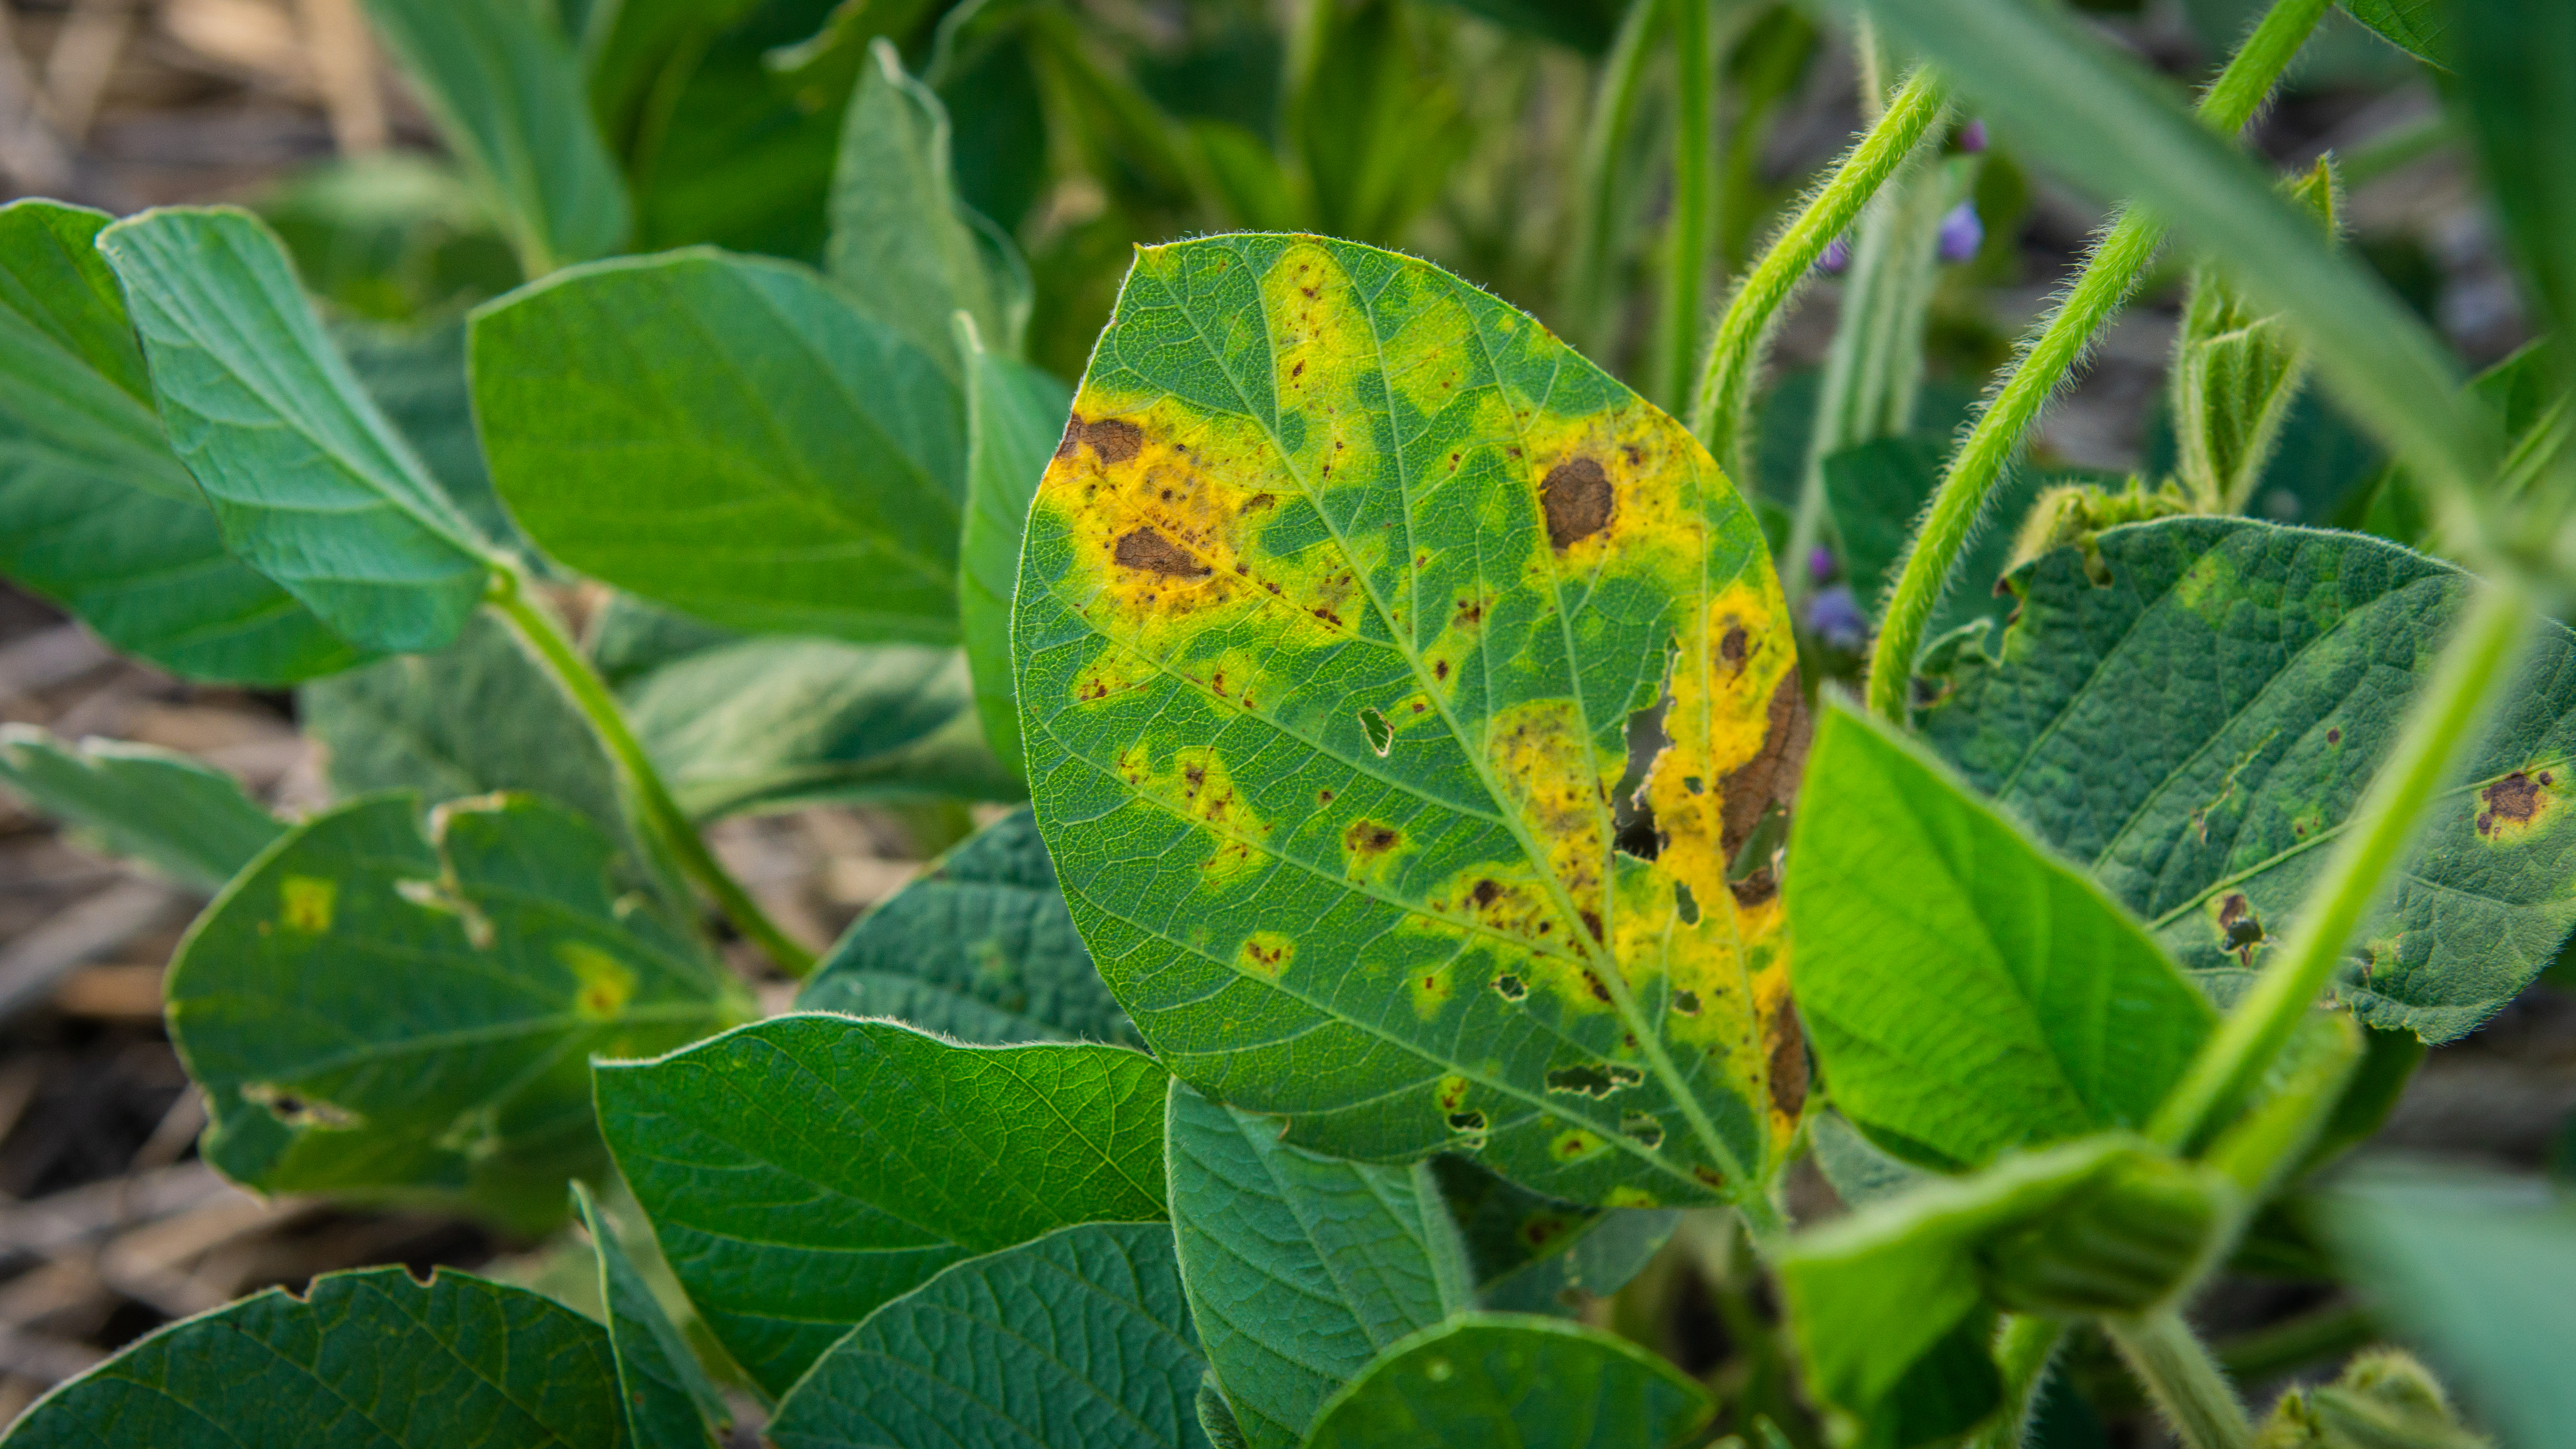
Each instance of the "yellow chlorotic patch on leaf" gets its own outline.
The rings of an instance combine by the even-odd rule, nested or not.
[[[290,929],[309,934],[321,934],[330,931],[333,922],[338,883],[326,878],[289,875],[280,884],[280,923]]]
[[[1295,942],[1284,935],[1274,932],[1258,932],[1245,939],[1238,951],[1238,960],[1247,972],[1275,981],[1295,957]]]
[[[621,960],[587,943],[567,941],[557,944],[554,955],[573,973],[577,983],[573,1001],[575,1014],[587,1020],[602,1021],[613,1019],[623,1010],[635,992],[637,980],[633,970]]]

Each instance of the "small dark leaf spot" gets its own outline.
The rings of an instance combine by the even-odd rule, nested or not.
[[[1491,879],[1480,879],[1470,893],[1471,898],[1478,907],[1489,906],[1502,893],[1498,883]]]
[[[1599,461],[1579,456],[1553,467],[1540,485],[1541,501],[1551,547],[1560,551],[1603,530],[1611,519],[1614,501],[1612,485]]]
[[[1487,1125],[1487,1119],[1481,1111],[1470,1110],[1449,1114],[1446,1119],[1448,1126],[1455,1131],[1471,1133],[1483,1132]]]
[[[2331,746],[2340,745],[2342,738],[2342,730],[2338,727],[2332,727],[2327,731],[2326,738],[2327,743]]]
[[[1434,666],[1435,679],[1443,681],[1447,679],[1451,670],[1451,666],[1447,660],[1437,660]]]
[[[1604,925],[1597,912],[1587,909],[1580,913],[1585,926],[1596,943],[1604,941]],[[1596,994],[1607,1000],[1606,992],[1600,990],[1596,982]]]
[[[1207,565],[1174,544],[1153,528],[1144,527],[1132,531],[1116,539],[1113,555],[1116,564],[1169,577],[1194,579],[1207,577],[1213,572]]]
[[[1748,634],[1740,623],[1731,623],[1719,642],[1718,651],[1720,659],[1731,675],[1742,672],[1748,653]]]
[[[1723,1190],[1725,1181],[1722,1175],[1706,1165],[1695,1165],[1692,1169],[1692,1175],[1705,1186],[1717,1190]]]
[[[1528,993],[1527,985],[1518,976],[1506,973],[1496,977],[1493,983],[1494,989],[1504,1000],[1517,1002],[1525,998]]]
[[[1606,985],[1598,975],[1589,969],[1584,969],[1583,974],[1588,991],[1595,999],[1607,1004],[1611,999]]]
[[[1353,854],[1381,854],[1394,848],[1401,840],[1401,834],[1391,827],[1367,820],[1359,820],[1345,831],[1344,844]]]

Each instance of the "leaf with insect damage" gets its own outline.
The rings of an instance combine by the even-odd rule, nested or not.
[[[1371,248],[1304,237],[1241,235],[1146,249],[1128,279],[1030,517],[1015,615],[1018,696],[1034,800],[1077,924],[1139,1030],[1178,1074],[1217,1100],[1289,1119],[1289,1141],[1383,1161],[1465,1151],[1526,1185],[1589,1204],[1701,1203],[1766,1181],[1804,1100],[1804,1054],[1788,1011],[1781,909],[1766,861],[1732,871],[1740,844],[1794,786],[1806,732],[1783,605],[1752,512],[1689,434],[1517,312],[1432,266]],[[1669,739],[1634,776],[1632,742]]]

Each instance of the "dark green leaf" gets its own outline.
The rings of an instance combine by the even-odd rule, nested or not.
[[[1205,1363],[1197,1352],[1168,1230],[1158,1225],[1095,1224],[1063,1228],[1021,1246],[959,1264],[876,1312],[821,1359],[784,1402],[765,1432],[783,1449],[1210,1449],[1195,1408]]]
[[[1597,55],[1607,48],[1618,25],[1623,8],[1616,0],[1445,0],[1457,8],[1481,16],[1507,28],[1528,32]]]
[[[306,822],[223,892],[194,927],[172,965],[168,986],[170,1032],[210,1108],[204,1155],[231,1178],[262,1191],[456,1197],[516,1225],[544,1225],[563,1213],[565,1178],[598,1166],[598,1141],[590,1114],[588,1056],[662,1051],[740,1018],[745,1004],[700,947],[608,889],[609,843],[577,815],[527,796],[459,803],[433,817],[434,836],[423,834],[414,796],[365,798]]]
[[[486,538],[523,551],[527,547],[493,487],[474,424],[466,358],[466,329],[460,320],[415,329],[354,322],[333,328],[333,336],[369,396],[411,444],[431,475]]]
[[[2437,68],[2446,68],[2450,46],[2446,18],[2441,0],[2339,0],[2340,7],[2356,20],[2398,48]]]
[[[2458,91],[2489,180],[2489,194],[2505,221],[2512,246],[2551,330],[2563,337],[2576,330],[2576,87],[2567,84],[2571,62],[2576,62],[2576,8],[2551,0],[2478,0],[2449,7],[2448,56],[2459,72]],[[2562,372],[2562,385],[2576,381]]]
[[[1473,1314],[1430,1328],[1393,1347],[1324,1410],[1306,1444],[1316,1449],[1667,1449],[1705,1426],[1715,1408],[1704,1389],[1669,1364],[1627,1341],[1587,1327],[1521,1315]]]
[[[966,509],[961,531],[960,626],[973,675],[977,707],[994,753],[1014,772],[1024,767],[1011,673],[1010,614],[1028,512],[1071,405],[1071,393],[1050,374],[990,351],[972,331],[962,334],[969,422]]]
[[[1629,1281],[1668,1242],[1681,1215],[1672,1210],[1588,1208],[1523,1189],[1460,1156],[1441,1155],[1430,1162],[1469,1259],[1479,1301],[1484,1307],[1513,1312],[1576,1316],[1586,1296],[1607,1297]]]
[[[92,837],[110,853],[140,859],[176,882],[212,894],[288,827],[247,796],[234,778],[184,755],[146,745],[92,738],[72,748],[33,725],[0,724],[0,782],[46,813]]]
[[[535,1293],[442,1269],[424,1285],[393,1266],[320,1276],[302,1300],[276,1288],[160,1330],[44,1399],[0,1437],[8,1449],[83,1449],[108,1444],[186,1449],[386,1449],[625,1449],[610,1344],[599,1325]]]
[[[710,1329],[758,1384],[780,1394],[850,1327],[950,1264],[1078,1222],[1158,1220],[1164,1213],[1161,1165],[1165,1072],[1148,1058],[1122,1049],[1078,1044],[976,1049],[945,1042],[894,1023],[801,1014],[754,1024],[654,1062],[603,1064],[596,1070],[600,1125],[674,1269]]]
[[[593,115],[611,150],[622,153],[642,139],[638,133],[650,124],[649,112],[656,91],[672,84],[675,70],[684,73],[711,38],[740,22],[746,14],[760,7],[760,0],[619,0],[605,6],[604,26],[583,36],[585,88]],[[603,19],[594,8],[594,25]]]
[[[1828,507],[1840,545],[1839,558],[1856,607],[1874,621],[1900,568],[1906,544],[1931,497],[1956,438],[1948,434],[1917,433],[1865,442],[1829,455],[1822,463]],[[1949,583],[1927,626],[1925,638],[1938,638],[1976,619],[2005,620],[2012,601],[1997,597],[1993,587],[2009,565],[2019,525],[2035,499],[2059,477],[2036,468],[2019,467],[2000,483],[1987,507],[1988,522],[1954,565]]]
[[[1927,1173],[1877,1147],[1839,1114],[1829,1111],[1816,1114],[1809,1122],[1809,1139],[1816,1163],[1841,1201],[1857,1210],[1903,1194],[1927,1180]]]
[[[2072,549],[2041,556],[2011,578],[2020,613],[1995,658],[1964,651],[1921,720],[1925,738],[1968,779],[2145,918],[2165,948],[2222,1004],[2233,1001],[2263,964],[2385,754],[2472,581],[2450,567],[2370,538],[2216,519],[2174,519],[2099,535],[2097,573]],[[2576,818],[2564,809],[2576,747],[2576,636],[2550,626],[2460,787],[2440,799],[2393,900],[2356,945],[2338,989],[2368,1023],[2450,1040],[2510,1000],[2545,966],[2576,917]]]
[[[259,201],[256,208],[285,243],[307,287],[339,312],[387,325],[435,318],[508,290],[521,280],[519,264],[478,189],[449,162],[421,152],[388,150],[336,158],[302,170]]]
[[[476,413],[498,488],[523,529],[556,560],[611,584],[730,627],[871,641],[956,642],[958,530],[964,479],[963,414],[957,393],[922,351],[855,312],[812,273],[783,264],[695,251],[577,268],[477,312],[471,346]]]
[[[600,1287],[620,1391],[621,1410],[633,1449],[710,1449],[714,1442],[709,1426],[730,1423],[730,1413],[683,1338],[618,1240],[614,1228],[584,1184],[573,1185],[575,1211],[592,1242],[597,1259]]]

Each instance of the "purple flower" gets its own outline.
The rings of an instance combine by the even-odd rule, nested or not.
[[[1939,256],[1942,261],[1955,263],[1968,261],[1976,255],[1983,241],[1983,226],[1972,201],[1963,201],[1943,217],[1939,230]]]
[[[1956,143],[1959,150],[1966,153],[1980,153],[1986,149],[1988,142],[1986,126],[1981,117],[1969,121],[1957,134]]]
[[[1812,549],[1808,558],[1808,569],[1811,581],[1819,586],[1833,579],[1836,569],[1836,563],[1832,550],[1819,544]]]
[[[1869,623],[1848,586],[1838,585],[1815,594],[1808,602],[1806,623],[1810,633],[1827,646],[1844,652],[1857,653],[1868,644],[1870,632]]]
[[[1826,275],[1837,275],[1846,270],[1850,261],[1851,248],[1847,237],[1836,237],[1828,246],[1816,265],[1816,270]]]

